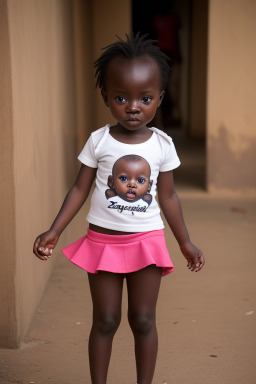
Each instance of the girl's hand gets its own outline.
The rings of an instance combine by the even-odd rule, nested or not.
[[[192,271],[198,272],[202,269],[205,263],[204,257],[202,251],[192,244],[192,243],[189,242],[184,245],[180,247],[181,251],[188,262],[187,267]]]
[[[33,252],[39,259],[44,260],[48,260],[51,256],[56,245],[58,241],[59,237],[53,230],[50,230],[38,236],[34,243],[33,250]]]

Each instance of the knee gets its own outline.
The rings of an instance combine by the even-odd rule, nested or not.
[[[155,327],[155,316],[150,314],[144,313],[139,313],[141,314],[129,315],[128,314],[128,318],[130,326],[133,332],[133,333],[145,335],[149,334]]]
[[[108,315],[104,315],[97,319],[94,319],[93,324],[93,326],[100,334],[105,335],[114,334],[117,330],[120,324],[121,318],[120,316]]]

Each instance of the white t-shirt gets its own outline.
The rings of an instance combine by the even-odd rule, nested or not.
[[[91,207],[86,219],[90,223],[104,228],[128,232],[144,232],[165,228],[160,215],[160,210],[157,202],[155,198],[156,194],[157,180],[159,172],[165,172],[177,168],[180,164],[172,139],[162,131],[155,128],[149,128],[153,132],[150,138],[146,142],[138,144],[128,144],[122,143],[114,139],[109,133],[110,125],[106,126],[94,131],[89,138],[78,158],[84,164],[93,168],[97,168],[96,181],[96,185],[92,195],[91,203]]]

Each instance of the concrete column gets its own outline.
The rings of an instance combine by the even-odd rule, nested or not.
[[[0,121],[1,126],[0,155],[1,179],[1,242],[0,275],[1,284],[0,291],[1,312],[0,321],[0,346],[12,348],[20,345],[29,326],[35,310],[44,291],[54,262],[42,262],[34,257],[32,251],[33,241],[37,235],[48,229],[62,202],[69,185],[74,178],[74,168],[77,144],[76,123],[76,101],[72,4],[72,0],[46,0],[42,1],[26,0],[21,1],[11,0],[0,0],[0,50],[1,54],[0,67],[1,84]],[[59,247],[55,253],[56,257],[60,256]]]
[[[14,141],[13,122],[11,65],[9,26],[7,1],[0,0],[0,50],[1,54],[0,67],[0,76],[1,80],[0,93],[0,116],[1,138],[0,142],[1,188],[0,211],[1,216],[0,225],[1,242],[0,259],[1,266],[0,269],[0,301],[1,305],[0,328],[0,346],[6,346],[15,347],[17,343],[17,318],[16,307],[15,282],[16,266],[15,262],[16,258],[16,238],[15,213],[14,209],[15,203],[14,174]]]
[[[255,21],[256,9],[256,2],[252,0],[211,0],[209,10],[208,76],[207,111],[207,159],[208,191],[213,191],[232,193],[255,194],[256,190],[256,116],[255,112],[256,100],[255,86],[256,82],[256,52],[255,47],[256,25]]]

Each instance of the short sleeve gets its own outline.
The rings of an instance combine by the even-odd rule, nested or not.
[[[160,166],[159,172],[166,172],[172,170],[176,168],[181,164],[174,145],[171,139],[170,138],[169,144],[165,139],[162,143],[163,155],[163,160]]]
[[[90,136],[83,149],[79,155],[78,158],[83,164],[88,166],[92,168],[97,168],[98,166],[98,162],[95,154],[95,150],[92,138],[92,136]]]

